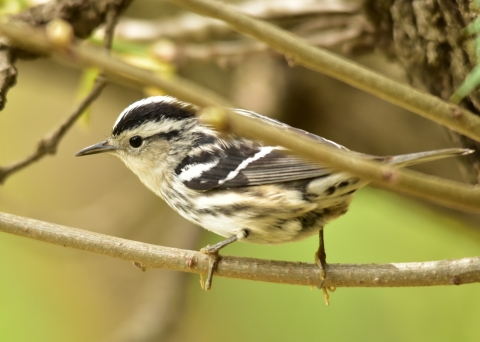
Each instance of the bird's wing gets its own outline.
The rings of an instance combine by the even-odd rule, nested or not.
[[[296,180],[320,177],[330,174],[332,170],[322,165],[309,162],[296,156],[284,154],[280,150],[270,147],[262,147],[258,153],[243,161],[234,172],[228,174],[227,179],[218,188],[239,187],[292,181]]]
[[[276,127],[288,132],[301,136],[306,137],[319,142],[324,143],[331,146],[345,151],[350,151],[346,147],[324,138],[306,131],[296,128],[276,120],[259,114],[251,111],[240,109],[233,109],[234,112],[241,115],[257,119],[270,126]]]
[[[188,156],[177,166],[175,172],[181,181],[189,188],[195,190],[203,190],[220,189],[286,182],[304,179],[321,177],[329,174],[333,171],[326,166],[308,161],[299,157],[283,153],[287,150],[281,147],[263,146],[259,143],[243,139],[235,139],[225,142],[225,146],[217,147],[213,146]],[[238,114],[255,118],[267,124],[295,134],[300,135],[342,150],[349,150],[344,147],[331,141],[305,131],[290,126],[275,120],[250,111],[235,109]]]
[[[282,153],[281,148],[266,146],[250,146],[236,140],[236,143],[219,151],[210,151],[188,157],[177,168],[176,172],[180,180],[189,188],[195,190],[203,190],[220,189],[277,183],[324,176],[331,173],[330,169],[320,165],[306,161],[298,157]]]

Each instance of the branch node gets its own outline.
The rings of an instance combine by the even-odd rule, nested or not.
[[[450,108],[452,116],[456,119],[458,120],[462,118],[463,117],[463,113],[460,108],[459,108],[455,106],[451,106]]]
[[[285,54],[284,57],[285,55],[285,59],[287,63],[287,64],[290,68],[294,68],[296,65],[296,63],[293,57],[289,54]]]
[[[134,260],[133,265],[138,268],[142,271],[145,272],[147,269],[147,267],[141,263],[139,262],[135,261]]]
[[[197,263],[197,260],[196,260],[194,255],[189,255],[191,256],[188,256],[186,260],[186,264],[189,268],[193,268]]]
[[[461,285],[461,281],[459,276],[457,275],[453,275],[450,280],[450,284],[455,285]]]
[[[57,150],[57,146],[56,142],[49,138],[45,139],[43,139],[39,141],[37,149],[38,154],[48,154],[52,155],[56,154]]]
[[[382,178],[389,182],[393,183],[397,181],[398,179],[398,173],[393,169],[389,167],[385,167],[381,169],[381,172]]]

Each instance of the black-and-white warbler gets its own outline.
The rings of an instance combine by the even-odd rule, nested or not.
[[[195,115],[200,108],[168,96],[155,96],[133,103],[120,114],[108,139],[79,151],[77,156],[108,152],[118,156],[140,179],[144,184],[185,218],[228,239],[214,245],[205,247],[201,250],[210,255],[210,269],[204,288],[210,289],[214,269],[218,261],[218,250],[235,241],[269,244],[277,244],[298,241],[316,234],[320,235],[320,245],[314,259],[321,269],[321,287],[325,278],[325,254],[323,246],[323,228],[329,221],[346,213],[355,191],[369,183],[351,174],[336,171],[293,155],[282,153],[283,148],[278,146],[265,146],[259,142],[236,137],[224,139],[215,131],[201,122]],[[365,158],[377,160],[398,167],[469,153],[466,149],[453,148],[388,157],[377,157],[361,154]],[[336,148],[346,150],[343,146],[301,130],[296,129],[250,111],[234,110],[239,113],[307,135]]]

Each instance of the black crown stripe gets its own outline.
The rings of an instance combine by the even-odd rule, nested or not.
[[[166,102],[153,102],[134,108],[123,116],[112,131],[112,135],[116,136],[125,131],[134,129],[147,122],[158,122],[162,120],[167,119],[178,121],[193,118],[194,114],[190,111],[188,109],[182,108],[175,104]]]

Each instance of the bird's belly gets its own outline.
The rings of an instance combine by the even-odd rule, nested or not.
[[[294,219],[286,220],[273,217],[256,219],[246,219],[239,217],[224,217],[220,216],[205,216],[200,219],[200,225],[217,234],[226,237],[239,234],[244,228],[249,232],[248,236],[240,241],[252,243],[269,244],[279,244],[288,242],[297,241],[300,236],[303,236],[302,231],[302,226],[298,219]],[[317,232],[322,226],[318,226]],[[309,236],[316,232],[312,232]]]
[[[290,189],[272,184],[255,187],[214,191],[183,199],[176,196],[164,196],[167,202],[184,217],[208,230],[225,237],[237,235],[245,230],[249,232],[248,236],[240,240],[245,242],[267,244],[279,244],[301,240],[318,233],[328,221],[346,212],[349,202],[349,196],[343,197],[340,203],[332,203],[322,197],[323,206],[320,202],[306,200],[303,192],[296,189]]]

